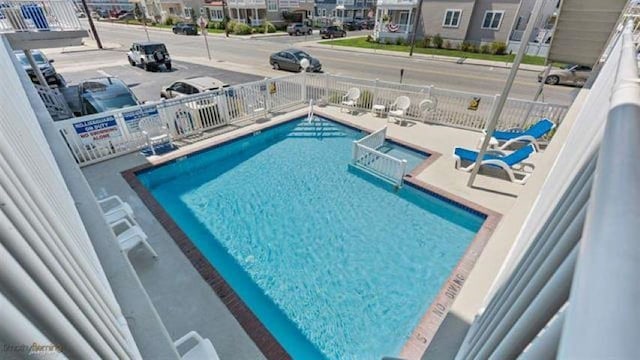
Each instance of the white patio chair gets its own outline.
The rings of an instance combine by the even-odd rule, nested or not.
[[[350,88],[347,92],[342,98],[341,105],[346,106],[349,110],[349,112],[353,112],[353,110],[355,110],[358,101],[361,94],[360,89],[353,87],[355,88]]]
[[[219,360],[219,357],[213,345],[209,339],[203,338],[195,331],[191,331],[174,342],[176,349],[190,339],[196,340],[196,345],[192,347],[183,355],[181,355],[181,359],[186,360]]]
[[[402,117],[404,117],[406,112],[410,106],[410,99],[406,96],[399,96],[390,107],[391,110],[388,113],[389,119],[393,119],[397,123],[398,121],[403,122]]]
[[[129,216],[133,217],[133,211],[129,204],[121,200],[120,196],[114,195],[97,201],[98,202],[106,218],[111,213],[124,211]]]
[[[128,256],[128,252],[140,244],[144,245],[154,258],[158,258],[158,255],[148,242],[147,237],[143,230],[136,224],[125,218],[122,219],[110,225],[116,237],[120,247],[123,252]]]
[[[172,139],[168,129],[159,119],[147,118],[140,120],[139,127],[146,139],[146,145],[150,148],[153,155],[156,155],[155,145],[158,145],[167,143],[171,146],[173,146]]]
[[[425,121],[428,113],[433,111],[436,109],[437,105],[437,100],[434,98],[429,98],[431,99],[426,99],[421,101],[418,106],[420,113],[421,116]]]

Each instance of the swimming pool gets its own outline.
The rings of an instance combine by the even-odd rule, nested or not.
[[[327,120],[319,120],[311,123],[295,120],[278,126],[137,174],[142,183],[277,340],[293,358],[366,359],[397,355],[484,221],[483,217],[408,185],[399,189],[349,166],[353,141],[365,135],[361,132]],[[384,150],[407,161],[410,171],[428,156],[389,142]]]

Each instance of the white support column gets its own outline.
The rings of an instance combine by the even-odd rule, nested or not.
[[[407,18],[405,34],[408,35],[410,27],[412,12],[413,9],[411,8],[409,11],[408,17]]]

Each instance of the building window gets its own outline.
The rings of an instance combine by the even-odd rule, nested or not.
[[[186,18],[190,18],[192,17],[193,9],[189,7],[185,7],[184,10],[184,17]]]
[[[462,10],[454,9],[447,9],[444,18],[442,26],[445,27],[451,27],[455,28],[459,27]]]
[[[486,29],[497,30],[500,28],[501,23],[504,13],[504,11],[486,11],[485,14],[482,26],[482,29]]]
[[[210,15],[209,13],[210,19],[210,20],[215,21],[219,21],[223,20],[223,11],[220,9],[210,9]]]
[[[327,15],[327,9],[323,8],[322,10],[321,8],[321,15],[322,17],[326,17]]]
[[[277,11],[278,11],[277,0],[268,0],[267,3],[267,10],[272,12]]]

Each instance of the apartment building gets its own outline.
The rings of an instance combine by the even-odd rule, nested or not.
[[[351,20],[357,18],[361,18],[365,19],[373,16],[376,3],[375,0],[315,0],[315,9],[314,16],[322,18],[329,18]]]
[[[277,24],[283,24],[287,22],[299,22],[311,17],[314,9],[314,0],[227,0],[229,15],[231,20],[243,22],[253,26],[261,25],[265,20]]]
[[[526,26],[535,0],[424,0],[417,29],[417,38],[423,38],[426,34],[431,36],[438,34],[444,39],[455,45],[465,41],[479,45],[496,41],[508,43],[513,34],[521,34]],[[413,31],[419,2],[415,0],[378,0],[377,4],[375,36],[381,39],[409,38]],[[553,24],[553,17],[558,5],[558,0],[547,0],[541,17],[540,24]]]

